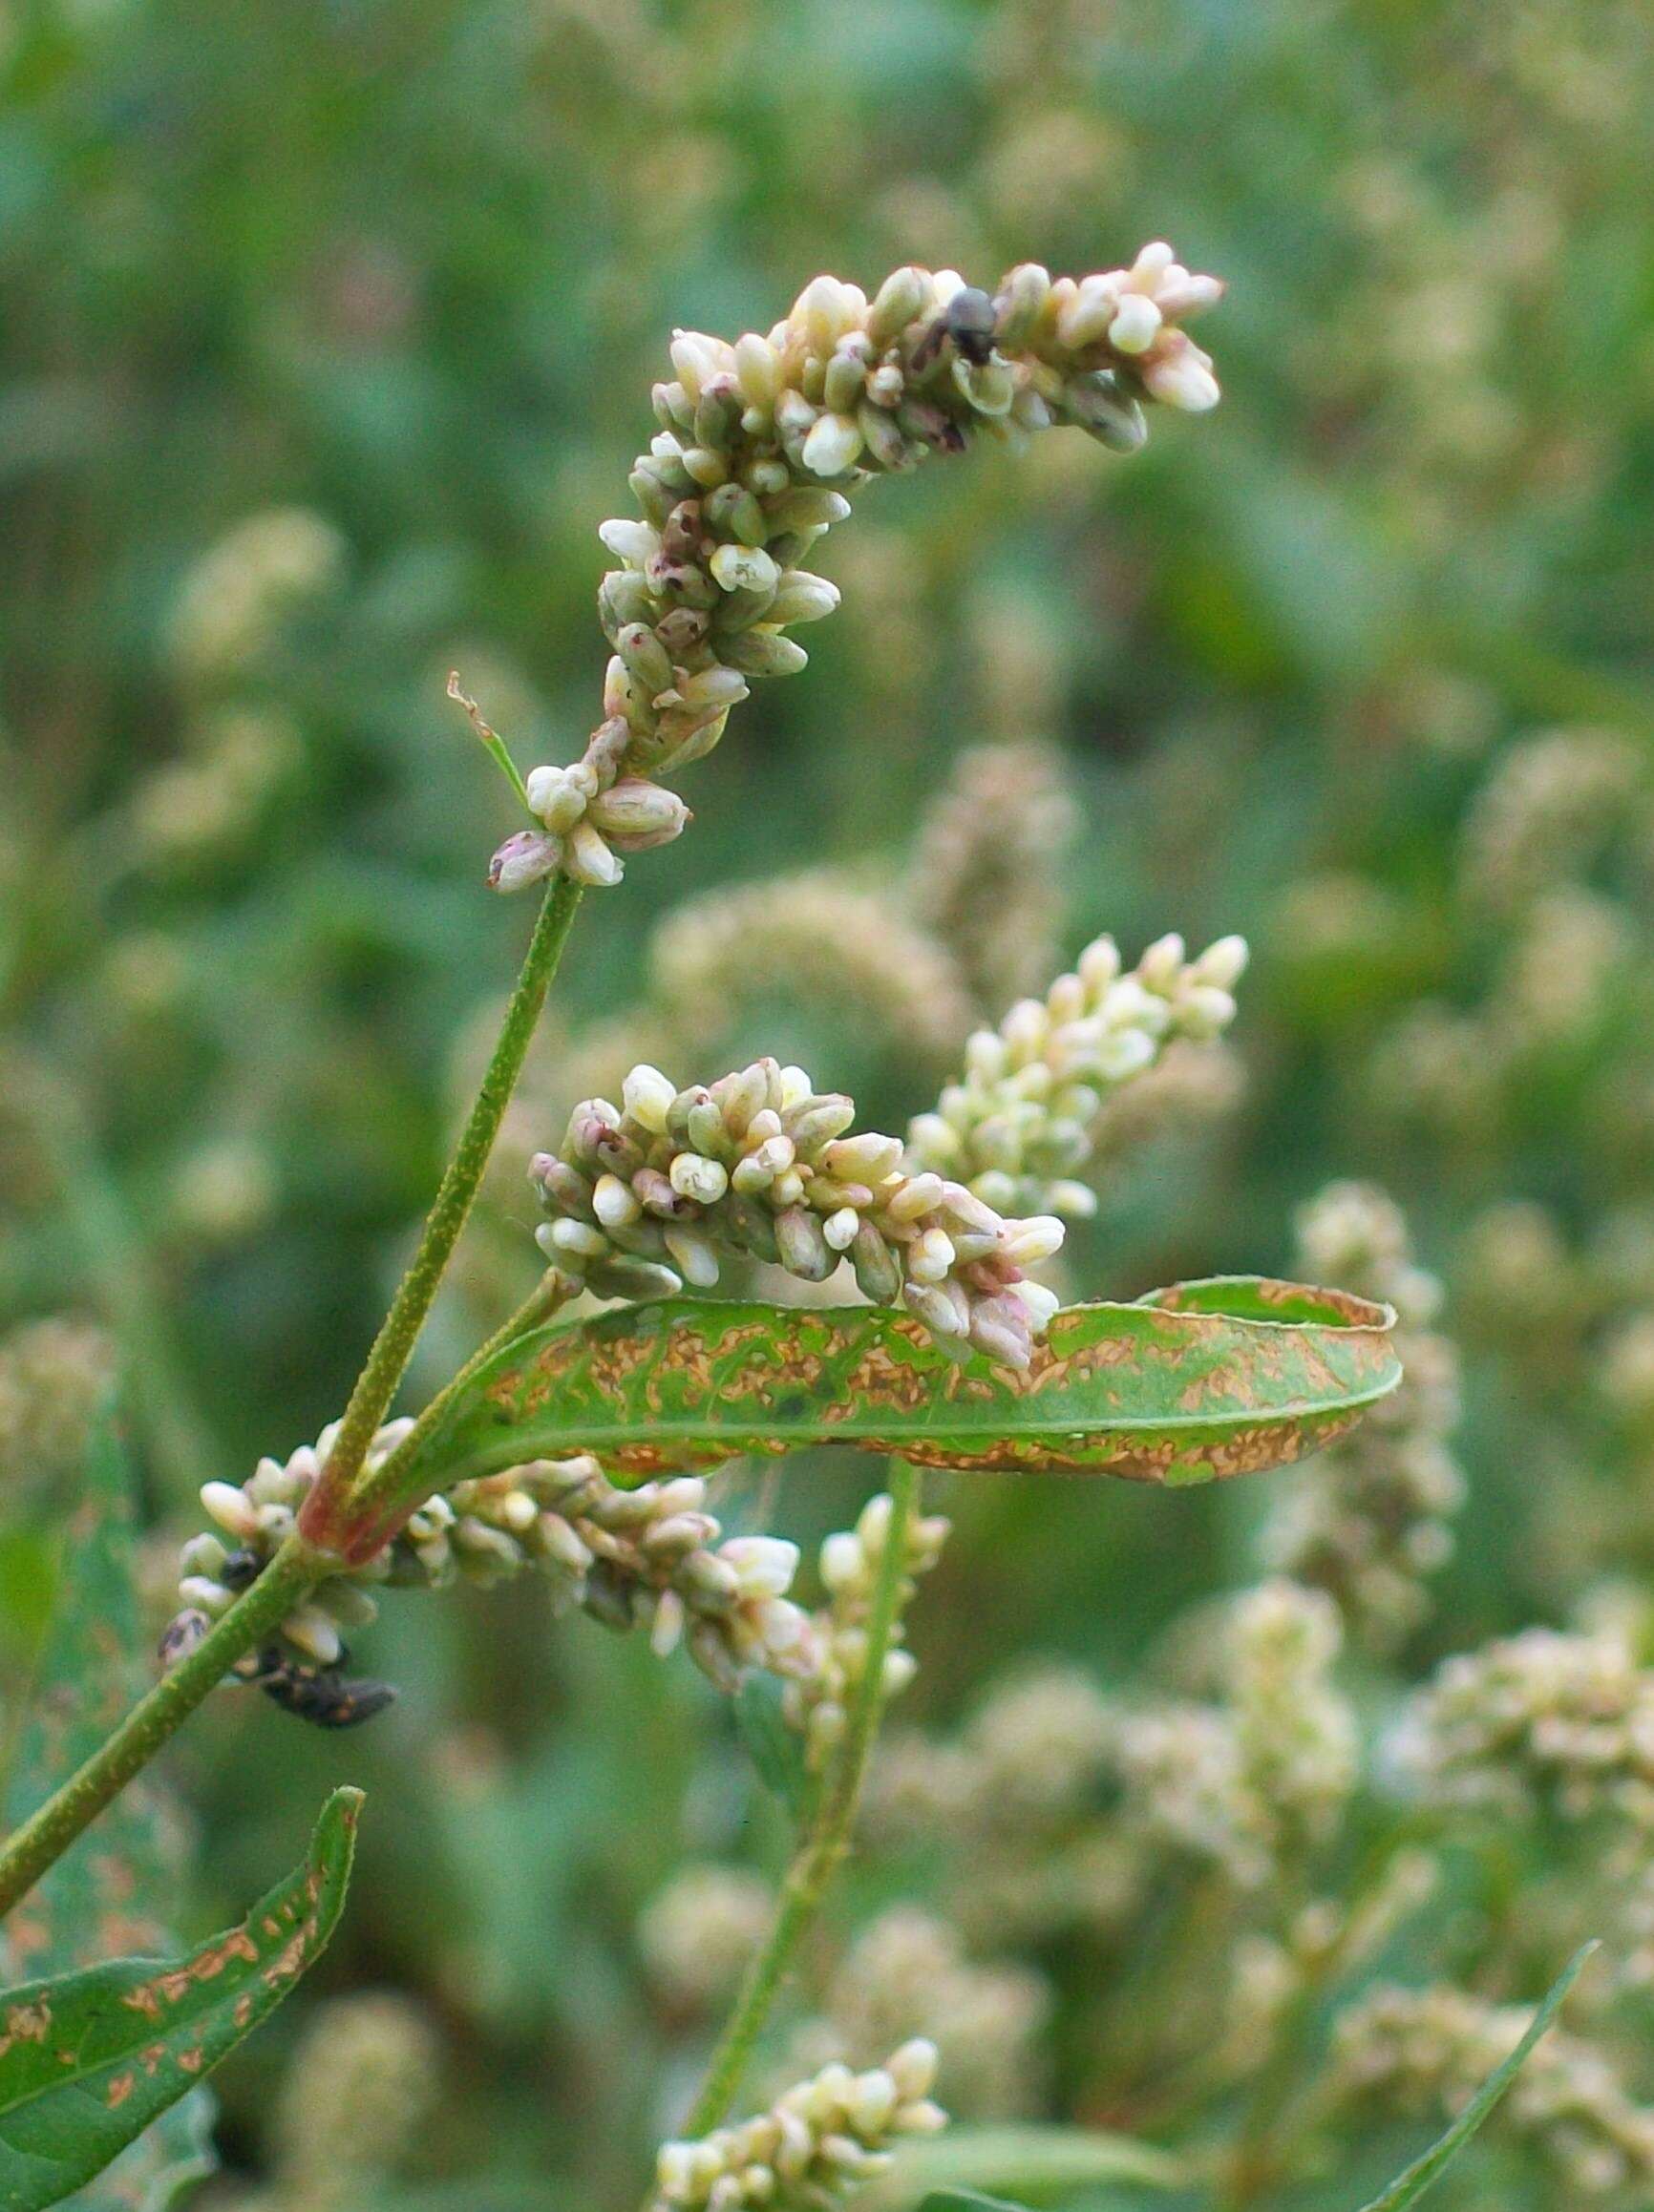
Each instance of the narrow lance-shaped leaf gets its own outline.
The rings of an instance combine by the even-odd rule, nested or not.
[[[1362,2212],[1408,2212],[1477,2132],[1511,2087],[1532,2051],[1548,2031],[1583,1967],[1598,1946],[1592,1941],[1578,1951],[1540,2004],[1523,2037],[1438,2141],[1376,2199],[1364,2207]]]
[[[373,1551],[431,1487],[531,1459],[591,1451],[614,1473],[643,1478],[814,1444],[840,1443],[938,1467],[1101,1473],[1165,1485],[1192,1483],[1283,1464],[1331,1442],[1399,1381],[1389,1310],[1344,1295],[1256,1278],[1223,1278],[1161,1292],[1134,1303],[1076,1305],[1058,1314],[1026,1375],[974,1354],[956,1360],[911,1317],[879,1308],[798,1309],[683,1298],[618,1309],[583,1323],[540,1329],[505,1347],[466,1384],[350,1547],[354,1557]]]
[[[111,1401],[99,1409],[88,1441],[82,1493],[69,1523],[58,1564],[56,1594],[5,1797],[6,1826],[26,1820],[93,1751],[148,1683],[149,1668],[134,1579],[135,1520],[132,1473]],[[7,1979],[39,1980],[131,1952],[164,1954],[177,1945],[168,1911],[181,1885],[186,1849],[184,1827],[160,1788],[148,1774],[129,1785],[92,1832],[78,1840],[12,1912],[0,1932],[0,1970]],[[210,2097],[199,2088],[171,2107],[80,2195],[80,2212],[159,2212],[210,2169]]]
[[[1062,2203],[1083,2192],[1088,2202],[1113,2202],[1112,2188],[1129,2191],[1134,2204],[1142,2191],[1184,2191],[1192,2180],[1187,2164],[1177,2156],[1130,2136],[1052,2125],[1009,2123],[976,2127],[964,2126],[900,2145],[889,2171],[869,2182],[858,2197],[858,2212],[982,2212],[982,2208]]]
[[[322,1810],[306,1864],[268,1894],[241,1924],[173,1962],[129,1958],[23,1985],[0,1994],[0,2207],[5,2212],[43,2212],[93,2180],[145,2128],[181,2098],[277,2006],[328,1942],[342,1909],[353,1850],[361,1793],[341,1788]]]

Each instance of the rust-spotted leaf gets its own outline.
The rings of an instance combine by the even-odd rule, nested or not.
[[[1291,1462],[1342,1435],[1399,1380],[1389,1309],[1336,1293],[1245,1276],[1179,1286],[1134,1303],[1076,1305],[1058,1314],[1026,1375],[976,1355],[955,1360],[910,1317],[880,1308],[797,1309],[682,1298],[617,1309],[583,1323],[551,1326],[517,1339],[477,1371],[450,1404],[373,1521],[354,1531],[353,1551],[371,1552],[431,1487],[536,1458],[590,1450],[614,1473],[640,1479],[807,1445],[840,1443],[938,1467],[1107,1474],[1169,1485],[1209,1480]]]
[[[136,1523],[133,1478],[112,1401],[100,1407],[89,1433],[80,1496],[73,1504],[55,1571],[55,1594],[3,1802],[8,1827],[21,1823],[95,1750],[112,1725],[149,1684],[151,1669],[134,1580]],[[134,1952],[163,1955],[177,1946],[169,1912],[183,1885],[186,1828],[152,1773],[133,1781],[96,1825],[58,1860],[0,1928],[0,1979],[37,1981]],[[79,2196],[79,2212],[159,2212],[210,2168],[210,2096],[200,2088],[176,2103]]]
[[[305,1864],[269,1893],[242,1923],[175,1961],[129,1958],[28,1983],[0,1993],[0,2212],[32,2212],[60,2202],[97,2176],[147,2127],[186,2095],[275,2008],[325,1947],[342,1910],[351,1862],[361,1793],[342,1788],[322,1810]]]

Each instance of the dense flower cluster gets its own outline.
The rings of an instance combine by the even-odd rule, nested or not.
[[[905,1163],[901,1140],[872,1132],[851,1135],[855,1103],[842,1094],[817,1094],[805,1072],[764,1059],[708,1086],[680,1088],[651,1065],[635,1067],[625,1082],[621,1107],[597,1098],[575,1107],[560,1152],[537,1155],[530,1174],[552,1218],[538,1232],[542,1248],[557,1266],[580,1275],[604,1296],[717,1282],[722,1255],[739,1254],[769,1262],[807,1283],[822,1283],[846,1260],[863,1295],[880,1305],[905,1304],[944,1344],[971,1347],[1023,1369],[1058,1299],[1024,1274],[1058,1250],[1064,1230],[1055,1218],[1008,1219],[956,1180]]]
[[[1609,1810],[1646,1828],[1654,1827],[1654,1672],[1640,1666],[1626,1640],[1616,1633],[1566,1633],[1537,1628],[1448,1660],[1411,1704],[1394,1738],[1397,1761],[1425,1798],[1443,1804],[1477,1803],[1515,1812],[1546,1805],[1574,1820]]]
[[[684,1867],[648,1904],[638,1926],[639,1948],[651,1982],[675,2009],[700,2013],[733,1996],[748,1965],[768,1933],[774,1908],[770,1886],[758,1874],[742,1867],[702,1864]]]
[[[1307,1475],[1283,1487],[1263,1529],[1263,1553],[1270,1568],[1333,1595],[1350,1632],[1370,1647],[1392,1648],[1418,1622],[1428,1607],[1424,1578],[1452,1555],[1452,1519],[1464,1499],[1464,1480],[1447,1443],[1458,1416],[1457,1358],[1451,1340],[1430,1327],[1440,1302],[1440,1285],[1413,1262],[1406,1222],[1391,1201],[1373,1186],[1340,1182],[1320,1193],[1299,1215],[1296,1263],[1306,1280],[1337,1284],[1394,1307],[1399,1322],[1396,1346],[1405,1376],[1401,1386],[1352,1436],[1319,1456]]]
[[[330,1669],[343,1660],[345,1632],[372,1622],[382,1588],[440,1588],[461,1579],[486,1586],[533,1568],[547,1578],[558,1605],[577,1608],[616,1630],[644,1629],[661,1657],[684,1644],[702,1673],[728,1693],[753,1669],[772,1673],[785,1682],[784,1717],[805,1738],[807,1759],[818,1765],[838,1740],[865,1665],[866,1615],[888,1535],[893,1503],[883,1492],[867,1502],[854,1528],[827,1536],[818,1568],[828,1601],[813,1614],[790,1596],[800,1559],[795,1543],[761,1535],[728,1536],[708,1506],[708,1482],[688,1475],[624,1489],[609,1481],[590,1455],[532,1463],[461,1483],[426,1500],[382,1553],[320,1584],[286,1616],[280,1633],[303,1664]],[[244,1485],[208,1482],[201,1499],[215,1527],[183,1546],[179,1593],[185,1609],[167,1631],[166,1654],[180,1656],[261,1570],[289,1533],[337,1434],[333,1427],[282,1463],[266,1457]],[[917,1575],[934,1566],[950,1527],[944,1517],[926,1516],[910,1526],[900,1600],[904,1607]],[[895,1696],[916,1671],[898,1618],[883,1668],[882,1693]],[[413,1427],[404,1420],[379,1430],[367,1464],[377,1468]]]
[[[936,793],[922,823],[905,874],[905,888],[914,913],[933,938],[950,950],[983,1013],[992,1017],[1022,994],[1038,988],[1057,965],[1055,939],[1063,904],[1061,870],[1077,830],[1079,813],[1058,748],[1040,740],[1025,740],[973,746],[959,756],[949,781]]]
[[[946,2116],[929,2096],[937,2069],[937,2052],[929,2042],[916,2038],[898,2048],[880,2067],[859,2074],[837,2062],[782,2094],[769,2111],[696,2140],[669,2140],[659,2149],[651,2212],[743,2212],[764,2206],[767,2212],[819,2212],[890,2165],[890,2145],[907,2137],[935,2133],[946,2124]]]
[[[515,834],[496,856],[490,880],[508,890],[562,871],[589,885],[618,881],[624,855],[676,837],[689,814],[664,779],[710,750],[752,681],[799,671],[808,656],[788,631],[831,613],[840,598],[834,584],[801,565],[817,537],[851,511],[846,494],[871,475],[907,472],[932,452],[960,452],[979,433],[1002,436],[1067,422],[1125,453],[1144,442],[1143,400],[1203,411],[1219,397],[1209,360],[1179,324],[1221,296],[1219,280],[1189,273],[1159,242],[1143,248],[1131,267],[1072,280],[1029,263],[1013,268],[991,299],[951,271],[898,268],[872,296],[829,275],[816,278],[769,335],[749,332],[734,343],[682,329],[671,343],[673,377],[653,388],[659,432],[628,479],[642,517],[606,520],[599,535],[622,564],[603,579],[599,609],[611,647],[601,725],[573,767],[539,767],[526,780],[527,802],[541,827]]]
[[[113,1348],[101,1330],[70,1317],[51,1317],[21,1324],[0,1339],[0,1488],[12,1503],[62,1477],[75,1465],[83,1450],[95,1407],[110,1389],[115,1370]]]
[[[1523,740],[1503,754],[1468,811],[1463,832],[1464,886],[1479,903],[1498,914],[1515,914],[1542,895],[1575,878],[1615,828],[1624,823],[1640,799],[1647,810],[1647,777],[1643,747],[1613,730],[1580,727],[1545,732]]]
[[[431,2020],[409,2000],[389,1992],[369,1991],[330,2000],[317,2010],[290,2059],[274,2117],[275,2153],[269,2198],[258,2200],[262,2212],[347,2212],[374,2200],[401,2164],[437,2102],[441,2081],[437,2038]]]
[[[1037,2110],[1042,2073],[1039,2045],[1052,2008],[1052,1991],[1044,1974],[1023,1962],[972,1958],[956,1928],[919,1907],[899,1904],[880,1913],[861,1928],[828,1981],[819,2013],[802,2023],[786,2046],[785,2063],[794,2075],[838,2059],[863,2064],[900,2039],[921,2032],[935,2042],[954,2112],[978,2119],[1017,2117]]]
[[[594,1458],[540,1461],[463,1483],[426,1501],[387,1548],[363,1567],[323,1582],[284,1620],[284,1635],[309,1663],[331,1667],[342,1656],[342,1631],[372,1620],[375,1586],[439,1588],[458,1578],[489,1584],[533,1565],[547,1576],[560,1599],[618,1629],[644,1626],[663,1655],[683,1639],[702,1671],[727,1690],[751,1667],[790,1674],[814,1671],[818,1655],[810,1617],[786,1596],[797,1566],[797,1546],[764,1536],[724,1538],[719,1521],[706,1510],[707,1484],[691,1476],[623,1489],[606,1480]],[[282,1463],[266,1458],[244,1486],[210,1482],[201,1501],[223,1534],[199,1534],[184,1547],[180,1592],[187,1608],[210,1620],[223,1612],[287,1535],[337,1433],[332,1429]],[[400,1421],[379,1431],[367,1464],[378,1466],[413,1426]]]
[[[1532,2014],[1522,2007],[1493,2004],[1453,1987],[1376,1989],[1341,2015],[1335,2037],[1332,2100],[1417,2116],[1456,2117],[1524,2033]],[[1654,2111],[1632,2101],[1608,2056],[1583,2038],[1554,2031],[1537,2046],[1503,2103],[1495,2127],[1531,2142],[1553,2166],[1567,2203],[1645,2204],[1654,2182]]]
[[[1331,1831],[1357,1780],[1357,1738],[1353,1711],[1329,1679],[1342,1642],[1338,1612],[1325,1595],[1278,1579],[1244,1593],[1233,1603],[1219,1635],[1215,1664],[1224,1692],[1221,1703],[1166,1703],[1125,1715],[1118,1746],[1129,1820],[1144,1832],[1222,1865],[1240,1885],[1255,1888]]]
[[[908,1158],[919,1168],[958,1177],[980,1201],[1002,1210],[1022,1206],[1066,1216],[1094,1211],[1094,1194],[1075,1174],[1091,1156],[1099,1114],[1113,1090],[1153,1065],[1175,1041],[1219,1037],[1235,1016],[1234,987],[1244,969],[1248,948],[1240,937],[1221,937],[1191,962],[1181,937],[1172,933],[1150,945],[1134,971],[1124,973],[1113,938],[1101,936],[1085,949],[1074,971],[1058,977],[1043,999],[1018,1001],[995,1029],[981,1029],[968,1040],[963,1080],[944,1090],[936,1111],[918,1116],[908,1129]]]
[[[347,548],[333,525],[321,516],[304,509],[272,509],[246,516],[205,553],[185,578],[172,616],[169,643],[180,673],[193,682],[208,683],[237,676],[269,641],[286,615],[338,583],[346,565]]]

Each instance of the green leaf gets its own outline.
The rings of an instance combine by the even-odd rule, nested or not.
[[[809,1780],[803,1754],[803,1740],[797,1731],[788,1726],[782,1712],[783,1686],[774,1675],[754,1668],[744,1675],[734,1696],[735,1721],[743,1742],[762,1783],[784,1804],[795,1820],[802,1816]]]
[[[880,1308],[799,1309],[685,1298],[619,1308],[583,1322],[541,1328],[502,1348],[455,1397],[373,1524],[352,1532],[351,1556],[367,1556],[432,1487],[530,1459],[591,1450],[613,1471],[643,1478],[814,1444],[840,1443],[938,1467],[1103,1473],[1174,1485],[1284,1464],[1342,1435],[1399,1380],[1389,1309],[1333,1293],[1253,1278],[1224,1278],[1156,1293],[1135,1303],[1077,1305],[1057,1315],[1029,1372],[1020,1375],[976,1353],[955,1360],[910,1317]]]
[[[1024,2208],[1013,2204],[1009,2200],[965,2188],[947,2188],[930,2191],[922,2201],[919,2212],[1024,2212]]]
[[[342,1909],[351,1863],[361,1792],[341,1788],[329,1800],[317,1822],[307,1863],[256,1906],[244,1922],[174,1962],[128,1958],[26,1984],[0,1994],[0,2212],[40,2212],[92,2180],[152,2122],[182,2098],[277,2006],[328,1942]]]
[[[6,1826],[21,1823],[97,1747],[108,1731],[149,1684],[150,1669],[134,1581],[136,1519],[131,1470],[110,1401],[100,1409],[89,1435],[81,1498],[70,1523],[57,1565],[55,1598],[36,1665],[33,1697],[20,1736],[3,1807]],[[0,1935],[0,1975],[36,1981],[136,1951],[164,1954],[177,1947],[167,1909],[181,1888],[188,1848],[184,1826],[149,1774],[131,1782],[91,1833],[79,1839],[14,1909]],[[160,2212],[188,2185],[211,2171],[211,2096],[199,2088],[172,2107],[81,2196],[81,2212]]]
[[[856,2197],[856,2212],[965,2212],[966,2207],[1042,2204],[1067,2198],[1077,2191],[1113,2184],[1134,2189],[1177,2190],[1189,2185],[1189,2170],[1174,2156],[1129,2136],[1055,2125],[1006,2124],[978,2127],[955,2127],[937,2137],[910,2141],[899,2148],[889,2172],[867,2184]]]
[[[1597,1944],[1592,1941],[1577,1952],[1545,1997],[1520,2041],[1438,2141],[1376,2199],[1364,2207],[1362,2212],[1408,2212],[1477,2132],[1511,2087],[1521,2067],[1549,2028]]]

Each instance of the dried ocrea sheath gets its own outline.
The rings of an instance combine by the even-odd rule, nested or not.
[[[776,1265],[806,1283],[821,1283],[847,1262],[865,1296],[880,1304],[903,1303],[944,1343],[1025,1369],[1058,1300],[1026,1275],[1060,1248],[1063,1225],[1050,1215],[1007,1219],[952,1177],[904,1166],[901,1140],[873,1132],[851,1134],[855,1104],[843,1094],[816,1092],[805,1071],[764,1059],[708,1085],[680,1089],[655,1067],[641,1064],[626,1078],[621,1104],[590,1099],[574,1108],[560,1151],[537,1155],[529,1173],[550,1217],[537,1234],[550,1260],[605,1296],[639,1296],[652,1288],[711,1287],[726,1255],[743,1255]]]
[[[641,514],[604,522],[599,536],[618,563],[600,586],[599,612],[610,647],[602,721],[578,763],[535,769],[525,789],[540,828],[506,841],[490,878],[509,890],[559,871],[593,886],[619,881],[624,855],[678,835],[689,814],[665,781],[711,749],[752,683],[802,670],[808,653],[789,632],[834,611],[838,589],[807,564],[823,532],[850,512],[849,495],[874,475],[905,473],[933,452],[961,453],[975,436],[1010,437],[1066,423],[1120,452],[1135,451],[1145,438],[1145,402],[1202,412],[1219,397],[1209,360],[1180,325],[1222,294],[1219,280],[1190,273],[1157,242],[1127,267],[1072,280],[1027,263],[1011,270],[991,298],[950,271],[900,268],[872,296],[829,275],[814,279],[780,324],[733,342],[681,329],[671,342],[671,377],[653,388],[658,431],[628,478]]]
[[[936,1110],[917,1117],[908,1127],[909,1167],[957,1177],[985,1203],[1001,1211],[1021,1206],[1062,1217],[1094,1211],[1094,1195],[1077,1174],[1092,1156],[1099,1114],[1113,1090],[1152,1066],[1174,1041],[1208,1042],[1221,1036],[1236,1013],[1233,990],[1244,969],[1248,948],[1239,936],[1220,938],[1191,961],[1180,937],[1170,934],[1148,947],[1134,971],[1124,972],[1113,938],[1097,937],[1082,954],[1075,971],[1056,978],[1043,1000],[1026,999],[1013,1005],[995,1029],[978,1030],[967,1043],[963,1077],[943,1091]]]

